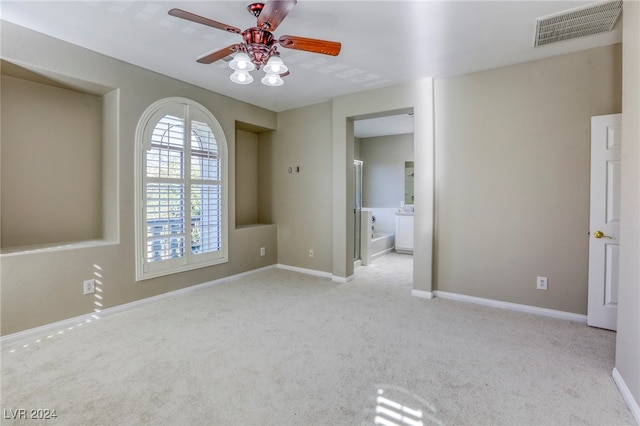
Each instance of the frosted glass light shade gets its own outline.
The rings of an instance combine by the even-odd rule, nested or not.
[[[247,71],[245,72],[252,71],[255,67],[255,66],[247,54],[243,52],[240,52],[235,55],[233,59],[229,64],[230,68],[236,71]]]
[[[267,62],[264,68],[264,72],[267,74],[282,74],[288,71],[288,69],[281,58],[278,56],[271,56]]]
[[[253,81],[253,77],[246,71],[235,71],[230,77],[231,81],[237,84],[249,84]]]
[[[279,86],[283,84],[284,82],[282,78],[281,78],[279,74],[266,74],[261,80],[262,83],[268,86]]]

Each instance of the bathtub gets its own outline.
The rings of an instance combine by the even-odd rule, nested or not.
[[[378,228],[378,222],[372,220],[373,213],[371,208],[362,208],[361,212],[360,264],[366,267],[372,259],[383,255],[393,250],[395,242],[395,235],[393,231],[389,232],[385,229]]]
[[[374,234],[371,240],[369,253],[371,253],[371,259],[375,258],[385,254],[393,250],[394,246],[395,237],[393,233],[386,234]]]

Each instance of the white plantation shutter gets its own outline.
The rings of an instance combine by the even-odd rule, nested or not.
[[[227,261],[226,232],[226,143],[223,132],[215,118],[200,105],[187,100],[174,99],[153,104],[141,120],[144,129],[141,133],[141,162],[139,193],[140,202],[138,218],[138,280],[219,263]]]
[[[222,245],[221,219],[222,205],[222,191],[221,164],[218,155],[218,148],[215,136],[209,127],[204,121],[204,117],[195,114],[191,123],[191,146],[190,159],[191,163],[190,172],[190,182],[192,253],[197,254],[218,251]]]

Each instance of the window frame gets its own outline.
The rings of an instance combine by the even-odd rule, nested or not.
[[[171,97],[156,101],[145,110],[138,122],[136,130],[135,144],[135,231],[136,281],[158,277],[229,262],[228,240],[228,152],[227,141],[221,125],[212,113],[202,105],[190,99],[179,97]],[[220,219],[222,223],[220,227],[220,250],[199,254],[191,253],[190,223],[185,223],[185,251],[185,255],[178,258],[147,262],[147,219],[145,211],[147,196],[146,186],[147,178],[145,151],[151,149],[153,130],[161,119],[168,115],[176,113],[184,119],[185,128],[190,136],[191,123],[196,116],[200,122],[204,118],[215,138],[220,171]],[[186,144],[182,151],[183,155],[191,152],[191,137],[185,137]],[[184,173],[181,181],[185,188],[191,184],[190,173]],[[190,200],[185,200],[185,213],[183,220],[190,221],[191,217],[187,212],[190,208]],[[184,166],[191,161],[191,157],[184,159]]]

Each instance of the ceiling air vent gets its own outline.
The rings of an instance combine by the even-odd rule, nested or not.
[[[534,47],[537,47],[561,41],[612,31],[622,11],[623,0],[598,3],[574,9],[557,14],[537,19],[536,35]]]

